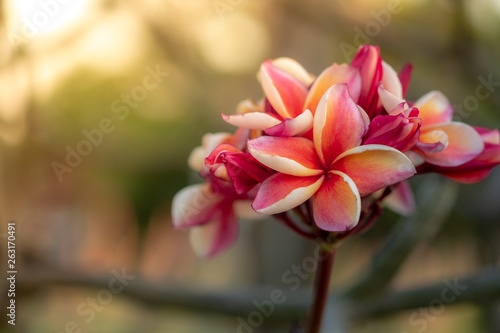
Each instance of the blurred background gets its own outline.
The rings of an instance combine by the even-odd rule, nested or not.
[[[284,56],[294,58],[315,76],[332,63],[349,62],[360,44],[378,44],[384,59],[398,71],[406,62],[414,63],[414,73],[407,99],[414,100],[430,90],[440,90],[457,106],[456,119],[474,125],[500,129],[500,84],[491,86],[489,97],[478,99],[475,91],[485,81],[500,82],[500,0],[348,0],[333,1],[195,0],[71,0],[0,0],[0,214],[1,268],[5,273],[7,221],[16,220],[18,282],[16,332],[107,332],[235,332],[239,323],[234,316],[201,312],[194,309],[151,304],[120,294],[94,310],[95,317],[83,316],[77,310],[100,291],[85,278],[112,279],[113,272],[125,270],[139,280],[158,286],[178,286],[215,291],[266,285],[283,285],[282,274],[310,254],[313,247],[273,220],[242,221],[239,241],[231,250],[211,260],[199,260],[190,249],[187,233],[171,229],[170,206],[173,195],[184,186],[200,181],[187,167],[187,157],[205,133],[234,130],[221,120],[220,113],[232,114],[239,101],[248,98],[257,100],[263,95],[255,76],[262,60]],[[443,226],[432,239],[419,244],[397,274],[394,285],[403,288],[439,282],[446,278],[470,275],[485,267],[499,265],[500,172],[497,168],[483,183],[459,186],[459,196]],[[342,246],[332,281],[334,289],[347,285],[361,273],[399,218],[387,211],[372,230]],[[425,332],[500,332],[495,304],[449,306],[425,325]],[[409,321],[410,310],[380,319],[353,323],[352,332],[422,332],[422,326]],[[291,322],[268,322],[254,332],[286,332]],[[73,283],[50,283],[50,276],[81,277]],[[6,305],[6,283],[2,277],[0,302],[3,312]],[[11,331],[2,312],[1,332]],[[313,279],[306,279],[301,287],[309,287]],[[412,183],[418,189],[419,179]]]

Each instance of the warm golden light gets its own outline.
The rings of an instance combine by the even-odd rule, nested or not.
[[[25,38],[30,39],[38,37],[64,28],[78,19],[84,14],[88,1],[82,0],[12,0],[12,8],[14,9],[13,18],[16,29],[16,33]]]
[[[223,21],[218,17],[205,21],[198,33],[198,43],[202,55],[207,64],[213,68],[222,72],[233,73],[240,73],[254,70],[263,59],[270,45],[267,31],[261,22],[246,14],[237,12],[230,15]]]

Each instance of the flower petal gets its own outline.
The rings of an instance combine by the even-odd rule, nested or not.
[[[409,151],[404,152],[405,156],[411,161],[414,166],[419,166],[425,163],[425,160],[416,152],[411,150],[407,150]]]
[[[226,181],[231,181],[231,178],[226,167],[225,162],[225,156],[228,154],[242,154],[242,152],[231,144],[223,143],[215,148],[205,160],[205,165],[208,169],[212,175],[221,180]]]
[[[314,149],[314,145],[310,140],[299,137],[275,137],[263,136],[258,138],[248,141],[247,145],[249,151],[253,157],[266,166],[277,171],[287,174],[297,176],[311,176],[323,173],[320,162]]]
[[[382,83],[387,91],[393,95],[398,98],[403,99],[403,89],[397,73],[389,64],[384,61],[382,61],[383,74],[382,79]]]
[[[202,141],[202,145],[205,150],[206,155],[204,156],[206,157],[218,146],[223,143],[227,143],[231,142],[233,136],[229,133],[221,132],[218,133],[208,133],[203,136]]]
[[[272,60],[272,64],[283,71],[291,75],[295,78],[302,82],[305,86],[309,86],[314,80],[314,76],[308,73],[301,64],[293,59],[285,57],[283,57]]]
[[[208,184],[195,184],[187,187],[178,192],[174,197],[172,203],[172,222],[175,228],[188,228],[197,225],[207,223],[212,218],[216,211],[216,205],[222,200],[222,196],[218,195],[213,192]]]
[[[236,112],[237,114],[241,114],[253,112],[261,112],[264,110],[264,106],[262,102],[263,101],[256,103],[251,100],[251,99],[247,99],[239,102],[236,108]]]
[[[234,133],[231,138],[230,142],[228,142],[236,147],[241,150],[244,150],[246,147],[246,143],[248,139],[249,139],[251,134],[251,130],[244,128],[238,128]]]
[[[238,222],[232,210],[232,205],[229,203],[220,207],[220,209],[217,218],[204,225],[195,227],[190,231],[190,242],[193,249],[198,256],[204,258],[212,257],[227,249],[229,247],[235,243],[238,233]]]
[[[406,103],[403,99],[396,96],[384,88],[383,84],[378,84],[378,92],[381,103],[385,110],[392,115],[397,115],[396,111],[401,109],[401,112],[408,107]]]
[[[393,148],[382,145],[366,145],[351,149],[340,155],[332,165],[332,170],[340,171],[346,174],[353,180],[357,187],[361,197],[365,196],[386,187],[402,181],[411,177],[416,173],[415,168],[409,159],[401,152]]]
[[[452,122],[445,124],[437,124],[429,126],[422,126],[421,131],[421,135],[425,136],[426,133],[436,130],[441,130],[448,136],[448,146],[442,151],[438,153],[430,153],[420,150],[416,150],[427,162],[435,165],[448,167],[461,165],[471,160],[480,154],[484,150],[484,145],[480,135],[470,126],[466,124],[458,122]]]
[[[206,159],[205,149],[201,146],[197,146],[199,147],[194,148],[192,152],[190,154],[188,158],[188,164],[191,169],[197,172],[201,171],[205,165],[205,157]]]
[[[395,186],[392,192],[383,200],[383,204],[393,211],[397,213],[402,215],[407,216],[411,214],[415,211],[416,206],[414,196],[411,187],[407,181],[403,181]]]
[[[447,147],[449,142],[447,134],[443,130],[435,129],[437,130],[425,131],[420,135],[419,141],[417,144],[417,148],[425,152],[430,153],[437,153],[443,151]]]
[[[293,208],[301,204],[307,200],[316,192],[323,182],[324,176],[306,177],[300,177],[292,176],[280,173],[277,173],[264,181],[261,185],[252,206],[257,212],[268,215],[284,212]]]
[[[250,191],[258,184],[274,173],[274,172],[266,168],[253,158],[252,154],[246,153],[229,153],[224,156],[225,166],[230,177],[233,182],[233,187],[238,194],[244,194]]]
[[[350,65],[359,69],[362,81],[362,85],[360,97],[358,103],[368,114],[371,117],[375,115],[378,99],[377,92],[377,88],[378,84],[382,79],[383,70],[379,47],[375,46],[369,45],[361,45],[351,63]]]
[[[213,165],[217,163],[221,163],[224,155],[224,153],[230,152],[233,153],[242,153],[242,151],[230,144],[226,143],[222,143],[215,148],[205,159],[205,165],[209,168],[213,166]]]
[[[359,221],[361,208],[361,199],[355,184],[346,174],[338,171],[330,171],[322,185],[313,197],[313,210],[315,223],[320,228],[327,231],[345,231],[351,229],[356,226]]]
[[[421,123],[420,118],[406,118],[402,112],[396,115],[380,115],[375,117],[370,124],[367,132],[364,138],[363,144],[380,144],[392,147],[403,152],[409,150],[418,142]]]
[[[437,91],[431,91],[423,96],[417,100],[413,106],[419,109],[419,118],[421,118],[423,126],[432,125],[430,124],[447,123],[452,120],[453,112],[453,108],[448,99],[441,92]]]
[[[316,150],[325,167],[329,167],[332,161],[341,153],[360,144],[367,129],[362,113],[350,96],[347,86],[345,83],[335,85],[326,91],[319,104],[314,119],[314,125],[313,129],[314,135],[314,142]]]
[[[304,109],[308,109],[315,113],[318,104],[325,92],[332,86],[339,83],[347,83],[351,97],[356,102],[359,98],[361,87],[361,77],[358,69],[346,64],[339,65],[335,63],[323,71],[314,82],[306,98]]]
[[[259,220],[265,218],[266,216],[255,211],[252,207],[252,200],[236,200],[233,204],[233,209],[237,217],[242,219],[255,220]]]
[[[294,118],[285,119],[280,123],[272,127],[265,130],[265,133],[272,136],[280,136],[287,137],[301,135],[311,130],[313,126],[313,116],[310,110],[306,109],[302,114]]]
[[[243,172],[244,172],[257,181],[261,182],[269,176],[271,171],[260,164],[251,154],[247,153],[228,153],[225,157],[225,162],[238,168]]]
[[[454,181],[464,184],[473,184],[485,179],[491,172],[491,168],[486,168],[488,169],[484,169],[472,171],[450,172],[439,172],[443,175],[449,178]]]
[[[203,136],[202,141],[202,145],[195,148],[191,153],[188,159],[188,164],[193,171],[201,172],[205,164],[204,159],[219,145],[223,143],[230,143],[233,139],[232,135],[228,133],[221,132],[219,133],[208,133]]]
[[[403,91],[403,98],[405,98],[407,93],[412,74],[413,69],[413,65],[410,63],[408,63],[404,65],[399,74],[399,79],[402,85]]]
[[[484,150],[474,159],[464,164],[454,167],[434,167],[430,170],[433,171],[438,172],[451,179],[458,182],[467,184],[479,182],[480,181],[487,177],[493,167],[500,164],[500,145],[486,142]]]
[[[486,128],[480,127],[475,127],[477,126],[473,127],[480,135],[484,143],[499,144],[500,144],[500,133],[497,129],[491,130]]]
[[[267,60],[261,66],[259,73],[261,84],[265,94],[270,103],[279,115],[284,118],[293,118],[302,113],[304,103],[307,93],[307,87],[300,81],[291,75],[276,67],[271,61]]]
[[[275,116],[271,114],[262,112],[249,112],[251,113],[238,114],[229,116],[222,114],[222,117],[224,121],[235,126],[240,127],[257,130],[264,130],[279,124],[282,122]]]

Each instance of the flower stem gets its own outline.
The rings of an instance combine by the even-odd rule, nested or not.
[[[315,279],[314,294],[314,298],[312,308],[308,320],[306,332],[309,333],[319,333],[320,331],[323,315],[328,296],[329,283],[334,264],[337,250],[335,246],[331,252],[321,248],[318,265],[318,268]]]
[[[307,239],[311,239],[312,240],[316,238],[317,237],[313,234],[298,227],[289,217],[286,213],[282,213],[276,214],[273,216],[280,221],[285,225],[291,229],[293,231],[299,235]]]

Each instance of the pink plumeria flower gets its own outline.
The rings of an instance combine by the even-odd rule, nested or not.
[[[210,257],[219,253],[233,244],[237,238],[238,230],[237,218],[234,212],[234,200],[228,200],[224,196],[217,193],[211,188],[209,183],[192,185],[187,187],[178,192],[173,199],[172,213],[173,223],[174,227],[180,229],[190,229],[190,240],[192,247],[197,255],[201,257]]]
[[[441,93],[437,91],[431,91],[417,100],[417,101],[411,105],[419,110],[418,116],[422,121],[420,132],[419,142],[407,154],[417,166],[424,162],[443,167],[453,167],[461,165],[470,161],[479,155],[484,150],[484,143],[479,134],[473,127],[461,122],[452,121],[453,111],[453,107],[447,98]],[[385,90],[381,85],[379,88],[379,95],[386,110],[391,110],[401,103],[407,102]]]
[[[250,153],[246,153],[229,144],[225,143],[220,145],[210,153],[210,154],[205,160],[205,165],[209,170],[211,175],[221,181],[230,183],[238,195],[243,195],[248,193],[253,190],[256,186],[274,173],[258,162]]]
[[[375,117],[370,123],[368,131],[364,137],[363,144],[383,144],[394,148],[402,152],[408,151],[418,143],[420,134],[420,129],[422,121],[418,116],[419,112],[417,108],[408,108],[407,103],[401,103],[387,115],[380,115]]]
[[[378,46],[368,45],[361,45],[358,50],[351,63],[352,67],[358,68],[361,76],[361,90],[358,105],[363,108],[371,119],[379,115],[384,114],[381,102],[377,90],[380,83],[384,85],[385,89],[397,98],[402,99],[406,93],[412,69],[411,65],[405,66],[402,71],[399,77],[397,73],[390,65],[382,60]]]
[[[494,146],[488,146],[488,150],[484,149],[486,145],[478,132],[472,127],[464,123],[452,121],[453,109],[447,98],[441,92],[431,91],[411,105],[419,110],[418,116],[421,121],[419,140],[406,154],[417,167],[418,173],[431,172],[437,172],[445,174],[449,171],[448,176],[453,179],[468,182],[478,181],[486,176],[495,164],[495,154],[499,154]],[[383,201],[392,210],[407,216],[415,210],[414,198],[408,183],[404,182]],[[393,110],[390,114],[397,114],[398,107],[403,104],[408,104],[404,100],[390,93],[381,84],[378,89],[379,95],[385,110]],[[476,168],[476,172],[468,173],[464,171],[471,167]],[[485,150],[484,156],[480,153]]]
[[[275,214],[287,211],[303,203],[312,197],[314,219],[319,228],[329,231],[343,231],[351,229],[358,223],[361,211],[361,198],[374,192],[415,175],[415,168],[409,159],[400,151],[384,145],[368,145],[360,146],[369,124],[368,118],[364,111],[358,107],[349,94],[347,84],[338,84],[328,89],[318,104],[314,118],[313,141],[300,137],[279,137],[263,136],[248,142],[249,151],[261,163],[279,172],[264,181],[261,185],[252,206],[256,211],[265,214]]]
[[[443,175],[457,182],[468,184],[476,183],[486,178],[494,167],[500,164],[500,135],[498,130],[491,130],[479,127],[474,127],[474,130],[480,135],[484,145],[484,149],[480,154],[470,161],[458,166],[450,167],[445,167],[433,165],[429,163],[423,163],[417,167],[418,174],[433,172]],[[410,186],[407,181],[403,181],[396,186],[388,197],[384,199],[383,203],[391,210],[402,215],[409,215],[414,212],[416,206],[413,194]]]
[[[437,166],[425,163],[418,168],[420,172],[434,172],[439,173],[455,181],[468,184],[478,182],[486,178],[491,171],[493,167],[500,164],[500,135],[498,130],[491,130],[480,127],[474,127],[474,130],[480,135],[484,145],[483,151],[473,159],[463,164],[452,167],[445,167]]]
[[[238,218],[244,218],[253,219],[262,217],[253,211],[251,203],[255,195],[250,193],[238,194],[235,190],[231,182],[226,182],[212,174],[210,169],[206,166],[205,161],[212,151],[221,145],[228,144],[239,146],[245,143],[248,137],[248,130],[240,130],[234,135],[227,133],[206,134],[203,138],[203,145],[194,149],[189,158],[189,165],[206,179],[205,183],[188,186],[177,193],[174,197],[172,205],[172,221],[175,228],[182,229],[190,229],[190,242],[196,254],[201,257],[211,257],[223,251],[233,245],[237,238],[238,232]],[[224,173],[223,169],[219,166],[219,175]]]
[[[302,135],[310,131],[313,125],[313,117],[319,101],[328,88],[337,83],[348,83],[351,97],[356,101],[360,95],[361,80],[358,70],[345,64],[340,65],[334,64],[322,72],[316,80],[298,63],[294,60],[289,58],[279,58],[274,60],[267,60],[261,66],[258,76],[265,95],[265,102],[263,110],[256,110],[247,104],[247,108],[240,114],[230,116],[222,115],[225,121],[236,126],[265,131],[266,134],[274,136],[295,136]]]

